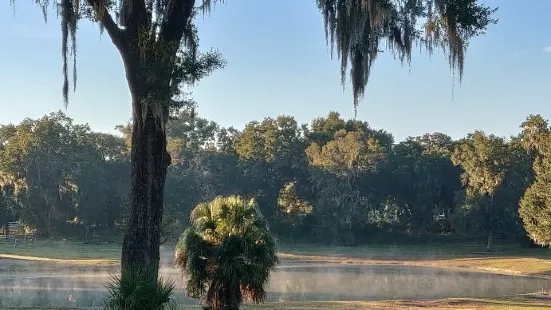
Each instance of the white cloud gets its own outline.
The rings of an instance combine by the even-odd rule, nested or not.
[[[551,53],[551,45],[549,46],[544,47],[543,51],[546,53]]]

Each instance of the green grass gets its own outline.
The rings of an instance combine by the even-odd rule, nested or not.
[[[386,265],[397,265],[420,266],[447,268],[458,268],[509,274],[542,276],[551,277],[551,250],[540,248],[522,248],[512,245],[499,246],[492,252],[488,253],[483,251],[484,247],[480,245],[470,245],[453,243],[451,244],[416,245],[385,245],[346,247],[339,247],[308,245],[282,245],[280,258],[304,260],[322,263]]]
[[[480,257],[516,257],[546,259],[551,260],[551,249],[534,249],[522,248],[512,245],[498,246],[492,253],[483,253],[483,245],[472,245],[457,243],[437,243],[429,245],[393,245],[335,246],[326,246],[307,244],[279,244],[279,252],[291,255],[314,256],[341,257],[361,259],[419,261],[428,260],[443,260]],[[4,254],[59,259],[120,259],[121,244],[87,244],[76,242],[36,241],[29,243],[20,243],[15,249],[12,242],[6,242],[2,240],[0,244],[0,254]],[[168,250],[174,249],[173,245],[165,245]]]
[[[456,243],[440,243],[429,245],[392,245],[356,246],[352,247],[308,245],[301,244],[295,245],[284,244],[280,245],[280,258],[285,259],[306,260],[314,262],[344,264],[397,265],[422,266],[449,268],[458,268],[512,274],[518,274],[551,277],[551,249],[531,249],[510,245],[500,245],[491,253],[483,252],[484,247],[480,245],[472,245]],[[45,261],[75,264],[108,265],[117,263],[121,250],[119,244],[108,244],[94,245],[75,242],[64,243],[52,241],[36,241],[31,243],[20,243],[16,249],[12,243],[0,242],[0,259],[17,259],[35,261]],[[165,245],[166,251],[172,251],[173,245]]]
[[[413,309],[417,308],[438,309],[469,309],[492,310],[503,310],[507,309],[516,310],[528,310],[551,309],[551,302],[539,300],[535,300],[522,297],[517,298],[503,299],[453,299],[433,300],[411,301],[384,301],[362,302],[358,301],[354,302],[301,302],[279,303],[268,303],[258,306],[246,306],[242,309],[255,309],[274,310],[278,309],[301,310],[316,310],[327,309],[344,310],[367,309],[371,310],[382,309]]]
[[[308,245],[301,244],[295,245],[284,244],[280,245],[280,258],[285,259],[306,260],[314,262],[344,264],[397,265],[422,266],[449,268],[458,268],[510,274],[519,274],[551,277],[551,249],[531,249],[510,245],[498,245],[494,251],[490,253],[483,252],[484,246],[455,243],[437,243],[426,245],[370,245],[352,247]],[[30,243],[22,243],[15,249],[12,243],[0,242],[0,259],[18,259],[34,261],[45,261],[75,264],[108,265],[117,263],[121,250],[119,244],[106,244],[96,245],[74,242],[64,243],[52,241],[37,241]],[[166,251],[172,251],[173,245],[165,245]]]
[[[424,260],[428,259],[441,260],[448,259],[467,258],[475,256],[510,257],[515,256],[547,259],[551,259],[551,250],[540,248],[522,248],[516,245],[499,245],[495,247],[494,251],[487,253],[484,252],[484,246],[479,244],[451,243],[433,243],[435,244],[412,245],[373,245],[351,246],[329,246],[306,244],[291,245],[287,244],[280,245],[280,251],[283,253],[305,255],[345,256],[351,258],[387,259],[391,256],[393,259],[412,260]]]
[[[406,301],[356,301],[334,302],[291,302],[267,303],[260,305],[246,305],[241,308],[247,310],[259,309],[268,310],[277,310],[281,309],[298,310],[322,310],[326,309],[343,310],[358,310],[362,309],[369,310],[384,309],[391,310],[424,308],[427,309],[468,309],[491,310],[530,310],[551,309],[551,301],[537,299],[520,296],[519,297],[498,299],[471,299],[461,298],[434,300]],[[25,310],[78,310],[76,309],[51,309],[25,308]],[[200,307],[185,307],[178,310],[196,310],[201,309]],[[21,310],[24,308],[17,308],[5,310]],[[88,310],[100,310],[96,308],[88,308]]]
[[[66,243],[54,241],[40,241],[36,240],[36,241],[26,243],[21,241],[15,248],[13,242],[0,241],[0,254],[14,255],[36,257],[56,259],[119,259],[121,251],[120,245],[116,244],[107,244],[95,245],[76,242],[70,242]]]

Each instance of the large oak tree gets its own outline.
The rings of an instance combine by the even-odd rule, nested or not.
[[[107,33],[121,55],[132,99],[133,119],[131,144],[132,182],[130,215],[123,243],[121,266],[158,266],[160,230],[163,210],[163,194],[167,168],[171,160],[166,148],[166,125],[171,107],[182,104],[181,82],[192,82],[220,64],[218,57],[209,57],[197,63],[197,32],[193,25],[194,16],[199,11],[209,10],[216,0],[56,0],[54,5],[59,5],[62,35],[62,54],[65,79],[63,90],[64,100],[68,101],[70,51],[76,61],[76,32],[79,19],[88,18],[98,23]],[[324,17],[328,42],[335,46],[341,62],[341,72],[343,83],[349,64],[355,107],[363,96],[373,62],[386,41],[386,48],[394,53],[401,62],[409,64],[413,47],[416,43],[425,47],[430,54],[434,48],[442,48],[448,53],[451,67],[462,76],[465,52],[469,39],[485,31],[488,24],[494,22],[491,17],[493,10],[480,4],[478,0],[316,0],[317,4]],[[34,0],[46,13],[50,0]],[[76,82],[76,69],[72,76]]]

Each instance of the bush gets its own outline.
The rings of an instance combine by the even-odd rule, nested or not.
[[[123,269],[121,276],[113,276],[110,282],[106,285],[108,292],[108,296],[104,304],[104,310],[176,310],[175,302],[170,298],[176,285],[172,282],[164,282],[157,277],[157,270],[153,268],[136,268],[132,269]]]

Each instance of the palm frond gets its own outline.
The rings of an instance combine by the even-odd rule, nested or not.
[[[175,287],[174,282],[166,282],[157,277],[157,272],[156,268],[125,268],[120,276],[112,276],[110,281],[106,286],[108,292],[108,296],[104,303],[104,309],[109,310],[117,310],[121,309],[132,310],[150,309],[155,310],[176,309],[176,306],[171,297]]]
[[[240,304],[245,296],[247,300],[254,302],[261,302],[265,297],[264,287],[269,279],[270,273],[275,267],[278,262],[275,242],[269,233],[267,224],[254,200],[246,200],[238,196],[218,197],[207,203],[200,204],[191,212],[192,227],[186,230],[182,235],[176,249],[176,256],[177,264],[188,278],[186,285],[188,295],[197,298],[204,298],[207,305],[213,309],[219,309],[228,305],[235,307]],[[204,224],[203,218],[209,218],[208,222],[210,226]]]

